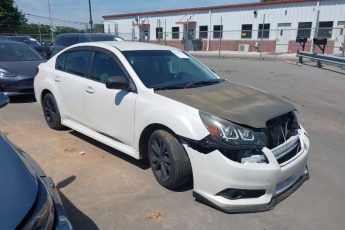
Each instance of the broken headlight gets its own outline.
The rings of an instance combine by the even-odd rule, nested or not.
[[[225,142],[231,145],[237,146],[242,145],[248,146],[249,145],[257,145],[262,146],[265,144],[264,139],[260,133],[257,133],[250,129],[240,126],[229,121],[223,119],[203,112],[199,112],[201,120],[202,120],[205,126],[208,130],[212,136]]]
[[[205,126],[210,133],[212,137],[224,144],[226,146],[224,149],[224,145],[219,145],[219,149],[225,156],[234,161],[242,163],[250,162],[253,163],[257,163],[268,162],[261,150],[265,143],[265,134],[260,132],[256,132],[250,129],[233,123],[213,115],[202,112],[199,112],[201,120],[202,120]]]

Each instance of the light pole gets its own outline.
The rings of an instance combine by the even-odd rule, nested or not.
[[[53,29],[52,20],[51,14],[50,1],[48,0],[49,15],[50,23],[51,37],[51,41],[53,42],[54,37],[53,33]]]
[[[89,10],[90,22],[89,20],[91,32],[93,32],[93,24],[92,17],[91,4],[91,0],[88,0],[89,4]]]

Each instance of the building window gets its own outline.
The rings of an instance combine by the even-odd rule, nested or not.
[[[327,21],[325,22],[319,22],[319,26],[318,33],[317,37],[326,38],[331,38],[332,36],[333,21]]]
[[[259,40],[261,38],[267,38],[267,39],[269,38],[270,30],[270,24],[259,24],[258,36]]]
[[[163,28],[161,27],[157,27],[156,30],[156,39],[163,39]]]
[[[214,39],[218,39],[223,37],[223,25],[214,25],[213,30],[213,37]]]
[[[241,38],[244,39],[248,39],[252,38],[252,24],[243,24],[242,27],[241,34]]]
[[[179,27],[172,27],[172,39],[179,39]]]
[[[297,37],[302,38],[310,38],[311,34],[312,22],[300,22],[298,25]]]
[[[200,39],[204,38],[207,39],[208,37],[208,26],[200,26],[199,29],[199,37]]]

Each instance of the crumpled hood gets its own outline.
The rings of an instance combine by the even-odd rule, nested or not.
[[[38,188],[37,179],[33,171],[30,171],[25,165],[18,154],[5,136],[0,133],[0,223],[1,229],[15,229],[30,210],[36,199]]]
[[[245,86],[225,81],[222,82],[217,84],[201,87],[183,89],[169,90],[164,90],[156,91],[155,93],[172,99],[193,107],[200,110],[217,116],[236,123],[246,125],[255,128],[262,128],[266,127],[266,122],[274,118],[297,109],[291,104],[280,98],[259,90]]]

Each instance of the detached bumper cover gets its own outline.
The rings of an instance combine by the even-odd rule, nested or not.
[[[260,212],[272,210],[276,205],[288,197],[298,189],[305,181],[309,179],[309,172],[300,178],[300,179],[287,190],[284,192],[272,198],[272,200],[267,204],[257,205],[253,206],[239,207],[232,207],[234,208],[229,207],[223,208],[219,206],[217,206],[202,196],[195,192],[193,192],[193,196],[198,200],[203,203],[207,204],[217,209],[227,213],[243,213]]]
[[[275,205],[283,200],[299,188],[304,181],[308,180],[309,176],[307,165],[309,146],[309,140],[304,130],[300,129],[297,136],[288,140],[280,146],[271,150],[263,147],[262,151],[268,160],[268,163],[240,163],[232,161],[223,155],[220,151],[216,150],[206,154],[203,154],[185,144],[185,148],[188,154],[193,168],[194,188],[194,196],[199,200],[227,213],[254,212],[265,211],[273,209]],[[265,194],[258,197],[250,198],[228,199],[218,194],[227,189],[254,190],[264,190]],[[288,149],[297,139],[300,143],[300,148],[297,154],[293,154],[290,159],[281,162],[281,147]]]

